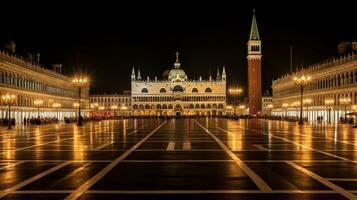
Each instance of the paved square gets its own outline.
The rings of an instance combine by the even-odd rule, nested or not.
[[[345,125],[335,127],[318,124],[299,126],[289,122],[258,120],[243,120],[235,121],[226,119],[203,118],[199,119],[177,119],[169,120],[145,119],[92,122],[81,127],[71,124],[20,127],[10,131],[2,127],[0,131],[0,198],[7,199],[357,199],[357,130]]]

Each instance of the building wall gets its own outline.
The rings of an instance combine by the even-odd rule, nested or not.
[[[136,80],[131,82],[132,92],[132,109],[134,115],[174,115],[178,112],[182,115],[223,115],[226,104],[226,81],[185,81],[181,82],[161,81],[140,81]],[[174,91],[174,87],[179,86],[183,88],[183,92]],[[141,92],[145,87],[148,92]],[[195,87],[198,92],[192,92]],[[166,92],[160,91],[164,88]]]
[[[78,89],[73,86],[69,77],[54,72],[36,64],[30,63],[22,59],[3,51],[0,51],[0,94],[14,94],[16,99],[12,107],[11,117],[15,118],[17,122],[22,122],[23,118],[37,117],[39,111],[40,117],[57,117],[58,112],[59,118],[76,116],[76,109],[73,104],[78,103]],[[89,88],[86,87],[82,89],[81,105],[83,109],[83,115],[89,107],[88,98]],[[8,116],[7,107],[2,99],[0,99],[1,109],[0,118],[4,118]],[[44,101],[39,110],[34,103],[37,99]],[[54,103],[58,103],[61,104],[61,108],[57,109],[53,107]]]
[[[258,114],[262,112],[262,101],[261,103],[262,98],[261,79],[261,59],[259,58],[248,58],[248,90],[249,98],[248,96],[249,106],[249,114],[253,115]]]
[[[127,116],[131,115],[131,97],[130,93],[128,94],[114,94],[90,95],[89,100],[90,98],[90,106],[91,110],[90,115],[94,117],[97,116],[111,117],[118,116]]]
[[[323,121],[327,121],[328,117],[328,108],[325,104],[325,100],[330,99],[334,100],[334,104],[332,105],[331,116],[332,122],[337,122],[345,113],[345,105],[340,103],[340,98],[350,98],[351,102],[346,107],[347,113],[353,110],[353,105],[357,105],[357,55],[353,53],[347,56],[343,56],[326,61],[320,64],[312,65],[305,69],[292,74],[285,75],[281,78],[273,81],[272,87],[273,89],[273,101],[274,107],[273,114],[276,115],[298,116],[299,109],[298,105],[294,106],[294,102],[300,102],[299,92],[294,83],[293,77],[304,74],[312,77],[312,81],[305,87],[304,99],[311,99],[311,104],[303,104],[304,109],[303,116],[307,117],[311,120],[315,120],[319,117],[323,116]],[[290,105],[287,107],[282,107],[283,104]]]
[[[262,99],[262,113],[265,115],[270,115],[270,113],[272,110],[272,108],[268,108],[270,107],[268,106],[273,104],[272,99],[272,97],[270,96],[263,96]]]

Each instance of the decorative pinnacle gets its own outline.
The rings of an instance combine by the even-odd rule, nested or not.
[[[175,69],[176,68],[180,68],[180,64],[181,65],[179,61],[179,52],[176,52],[176,62],[174,64]]]

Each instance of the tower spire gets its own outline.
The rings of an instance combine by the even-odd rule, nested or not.
[[[258,28],[255,15],[255,9],[253,9],[253,17],[251,26],[250,39],[251,40],[260,40]]]
[[[179,53],[177,50],[176,55],[176,62],[174,64],[174,68],[180,68],[181,63],[179,61]]]
[[[134,66],[133,65],[132,70],[131,77],[132,81],[135,81],[135,77],[136,78]]]
[[[219,71],[219,67],[217,65],[217,70],[216,79],[217,81],[221,80],[220,72]]]
[[[226,81],[226,75],[225,66],[223,66],[222,73],[222,80],[225,81]]]
[[[137,79],[140,80],[141,80],[141,76],[140,69],[138,69],[138,74]]]

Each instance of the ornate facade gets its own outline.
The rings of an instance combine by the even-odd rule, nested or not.
[[[331,122],[336,122],[342,118],[344,118],[346,113],[353,111],[355,106],[357,103],[357,56],[355,51],[350,54],[328,60],[320,64],[312,65],[305,69],[302,69],[292,74],[286,75],[278,79],[273,81],[272,85],[273,93],[273,103],[274,105],[273,114],[283,116],[298,116],[300,98],[300,94],[296,86],[295,86],[293,78],[302,74],[310,76],[312,81],[305,87],[303,109],[303,117],[312,120],[316,120],[318,117],[324,121],[327,121],[330,116]]]
[[[38,117],[38,113],[40,117],[57,117],[57,113],[59,118],[76,116],[78,104],[78,89],[73,86],[71,78],[45,68],[37,63],[26,60],[4,51],[0,51],[0,95],[8,94],[15,95],[15,101],[12,106],[11,117],[16,119],[17,122],[21,122],[25,118]],[[82,90],[81,105],[84,116],[89,108],[88,94],[89,92],[89,87],[84,87]],[[0,118],[6,118],[8,114],[5,103],[1,100],[2,111],[0,114]],[[41,104],[34,104],[40,100]]]
[[[226,104],[226,73],[224,67],[223,67],[221,76],[218,69],[216,79],[214,79],[210,76],[208,80],[203,80],[201,76],[198,80],[189,80],[184,70],[180,68],[179,56],[177,52],[175,61],[173,68],[165,72],[163,80],[158,80],[156,76],[152,81],[148,76],[147,79],[142,79],[140,71],[138,71],[136,76],[134,67],[131,76],[131,85],[132,111],[134,116],[146,115],[147,116],[174,116],[178,115],[191,116],[210,116],[224,115]]]
[[[250,36],[248,43],[248,57],[247,55],[248,63],[248,100],[249,114],[253,115],[257,115],[261,114],[262,110],[262,101],[261,66],[261,59],[262,55],[261,42],[259,35],[255,14],[253,14]]]

